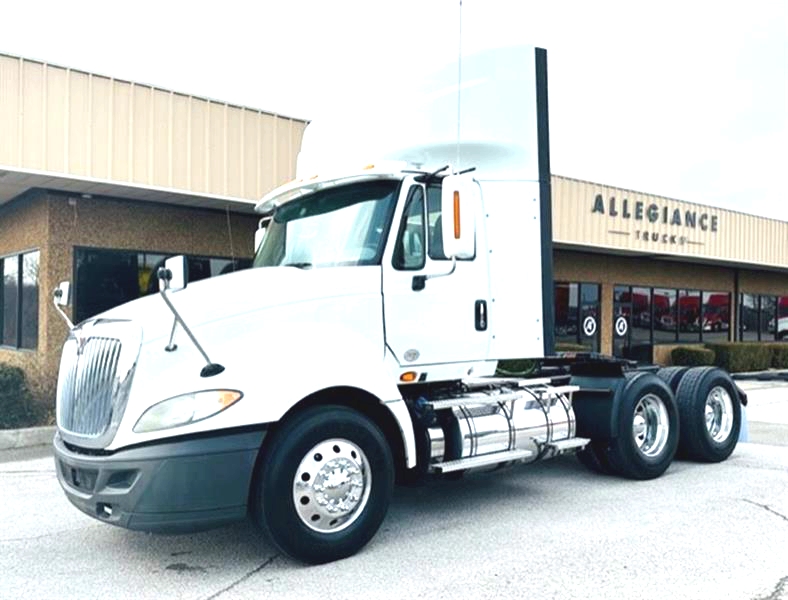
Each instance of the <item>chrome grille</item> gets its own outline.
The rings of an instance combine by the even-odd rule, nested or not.
[[[57,394],[57,422],[61,433],[67,441],[89,447],[101,447],[112,439],[121,419],[126,403],[140,345],[139,329],[128,322],[98,320],[75,328],[64,345],[59,372]]]
[[[84,342],[81,354],[77,355],[70,365],[66,365],[65,373],[61,369],[62,385],[59,381],[61,406],[61,427],[73,433],[93,437],[104,433],[111,422],[114,391],[121,344],[117,339],[94,337]]]

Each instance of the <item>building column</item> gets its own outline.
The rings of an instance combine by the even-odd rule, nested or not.
[[[613,352],[613,299],[614,285],[611,283],[601,283],[600,304],[600,349],[602,354],[612,356]]]

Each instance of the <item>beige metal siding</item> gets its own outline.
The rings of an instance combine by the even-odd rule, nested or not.
[[[553,175],[552,182],[553,212],[553,238],[556,243],[589,248],[693,258],[780,268],[788,268],[788,223],[741,213]],[[648,211],[651,206],[656,208],[656,218],[652,222],[648,217]],[[598,211],[597,197],[601,197],[603,212]],[[611,206],[611,198],[615,198],[615,204]],[[681,223],[672,223],[675,218]]]
[[[14,168],[211,195],[258,199],[272,188],[293,178],[295,174],[295,161],[306,122],[146,86],[0,54],[0,167]]]
[[[0,164],[13,164],[21,160],[17,153],[17,148],[21,138],[19,130],[23,118],[20,114],[20,104],[21,90],[19,69],[22,63],[0,57],[0,131],[4,133],[0,137]]]

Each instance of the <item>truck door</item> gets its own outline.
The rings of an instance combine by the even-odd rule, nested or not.
[[[477,215],[476,252],[472,259],[458,260],[452,273],[452,262],[443,252],[441,225],[441,192],[439,179],[427,185],[410,178],[405,180],[383,262],[383,287],[385,332],[387,345],[402,366],[419,366],[482,360],[487,358],[489,347],[488,314],[490,310],[490,299],[487,252],[484,236],[479,234],[481,213]],[[473,207],[479,213],[482,207]]]

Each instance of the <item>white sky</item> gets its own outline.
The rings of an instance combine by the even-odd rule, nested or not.
[[[658,3],[608,0],[463,0],[463,50],[525,43],[548,49],[552,172],[558,174],[788,220],[788,0],[662,0]],[[121,2],[0,0],[0,51],[304,118],[313,118],[332,104],[350,102],[358,88],[385,93],[389,86],[407,86],[409,75],[455,58],[458,46],[459,0],[263,0],[244,2],[236,0],[179,2],[140,0]]]

